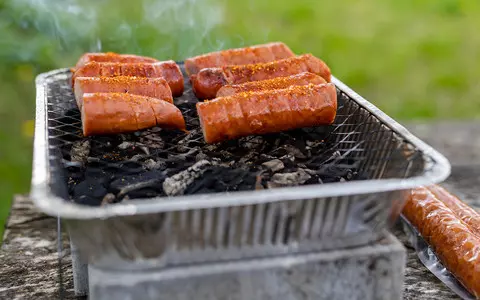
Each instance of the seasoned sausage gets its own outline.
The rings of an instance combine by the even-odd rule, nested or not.
[[[205,141],[209,143],[213,143],[244,136],[277,132],[298,128],[331,124],[335,120],[337,105],[337,99],[336,88],[332,83],[317,85],[311,84],[303,86],[293,86],[286,89],[241,93],[226,97],[222,97],[209,101],[196,103],[196,105]]]
[[[134,55],[130,54],[119,54],[111,52],[104,53],[86,53],[81,56],[77,63],[75,67],[77,69],[81,67],[90,62],[106,62],[127,63],[153,63],[158,61],[158,60],[150,57]]]
[[[413,190],[403,209],[403,214],[417,229],[423,237],[431,246],[446,268],[452,272],[475,297],[480,297],[480,238],[473,233],[454,213],[427,188],[423,187]]]
[[[427,187],[432,193],[450,209],[456,214],[458,218],[462,220],[470,229],[480,237],[480,214],[466,204],[443,188],[437,185],[433,185]]]
[[[173,104],[172,94],[168,84],[165,79],[161,78],[131,77],[125,76],[120,76],[116,77],[75,77],[75,90],[74,92],[78,107],[81,108],[83,95],[87,93],[127,93],[151,97],[163,100]]]
[[[126,76],[131,76],[153,78],[157,78],[162,77],[167,81],[174,97],[180,96],[183,94],[184,86],[183,76],[179,67],[174,61],[162,61],[164,62],[148,63],[104,63],[92,62],[88,63],[74,72],[73,77],[72,75],[73,85],[76,77],[98,77],[103,76],[107,77]]]
[[[209,68],[203,69],[197,74],[190,77],[195,95],[200,99],[210,99],[214,98],[221,87],[227,84],[239,84],[252,81],[258,81],[298,74],[304,72],[308,72],[316,74],[322,77],[329,83],[331,79],[331,75],[329,67],[321,60],[310,54],[306,54],[298,56],[266,63],[253,64],[234,66],[226,66],[219,68]]]
[[[265,44],[242,48],[238,48],[219,51],[209,53],[186,59],[185,62],[185,68],[188,75],[192,75],[198,73],[200,70],[205,68],[220,67],[228,65],[238,65],[263,63],[295,56],[295,54],[290,50],[288,46],[280,42],[274,42],[272,43]]]
[[[279,77],[267,80],[247,82],[242,84],[225,85],[218,90],[216,97],[221,97],[230,96],[242,92],[251,92],[267,90],[278,89],[283,89],[287,88],[291,86],[295,86],[308,85],[309,83],[316,84],[321,84],[326,83],[326,80],[319,76],[315,74],[307,72],[302,73],[285,77]]]
[[[81,112],[83,131],[84,136],[123,133],[149,128],[155,126],[185,130],[185,121],[179,109],[172,104],[162,100],[145,96],[133,95],[125,93],[94,93],[90,94],[84,94]]]

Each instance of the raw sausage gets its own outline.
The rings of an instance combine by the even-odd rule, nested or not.
[[[321,84],[326,83],[326,80],[319,76],[315,74],[307,72],[302,73],[285,77],[279,77],[271,79],[266,80],[249,82],[241,84],[227,85],[220,88],[215,97],[221,97],[230,96],[242,92],[250,92],[267,90],[278,89],[283,89],[287,88],[291,86],[295,86],[308,85],[309,83],[316,84]]]
[[[288,46],[280,42],[271,43],[242,48],[231,49],[213,52],[190,58],[185,60],[185,68],[188,75],[192,75],[198,73],[200,70],[205,68],[220,67],[228,65],[241,65],[248,64],[263,63],[295,56],[295,54],[290,50]]]
[[[447,269],[451,271],[476,298],[480,297],[480,240],[454,213],[427,188],[422,187],[413,190],[403,210],[404,216],[414,225],[424,238],[434,250]]]
[[[77,69],[81,67],[90,62],[107,62],[128,63],[153,63],[158,61],[158,60],[150,57],[134,55],[130,54],[119,54],[111,52],[104,53],[86,53],[81,56],[77,63],[75,67]]]
[[[185,121],[179,109],[172,104],[162,100],[145,96],[133,95],[125,93],[93,93],[91,94],[84,94],[81,112],[84,136],[121,133],[130,132],[157,126],[185,130]]]
[[[332,124],[335,118],[337,106],[337,99],[336,88],[332,83],[317,85],[311,84],[303,86],[293,86],[286,89],[240,93],[232,96],[219,98],[209,101],[196,103],[196,105],[205,141],[209,143],[213,143],[249,135],[270,133],[283,131],[298,128]]]
[[[75,90],[74,92],[78,107],[81,108],[84,94],[89,93],[127,93],[151,97],[163,100],[173,104],[172,94],[168,84],[165,79],[161,78],[131,77],[125,76],[120,76],[116,77],[75,77]]]
[[[219,68],[209,68],[203,69],[197,74],[190,77],[195,95],[200,99],[211,99],[215,97],[219,89],[226,84],[239,84],[252,81],[258,81],[298,74],[304,72],[310,72],[318,75],[322,77],[329,83],[331,79],[331,75],[329,67],[321,60],[310,54],[306,54],[298,56],[266,63],[254,64],[235,66],[226,66]]]
[[[450,209],[455,213],[459,219],[461,219],[469,229],[480,237],[480,214],[466,204],[443,188],[437,185],[433,185],[427,187],[432,193]]]
[[[126,76],[132,76],[152,78],[157,78],[162,77],[167,81],[174,97],[180,96],[183,94],[184,86],[183,76],[178,65],[173,61],[167,61],[152,63],[104,63],[92,62],[88,63],[74,72],[72,79],[74,84],[75,77],[98,77],[103,76],[107,77]]]

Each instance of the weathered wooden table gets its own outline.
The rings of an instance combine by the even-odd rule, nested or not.
[[[46,216],[36,211],[31,202],[25,197],[19,196],[14,199],[10,217],[4,235],[4,239],[0,252],[0,299],[58,299],[59,291],[59,270],[57,244],[57,220]],[[447,156],[452,164],[452,175],[444,184],[450,191],[458,195],[476,209],[480,209],[480,122],[462,122],[458,123],[413,124],[408,127],[418,136]],[[405,242],[408,252],[405,283],[404,299],[420,300],[435,299],[459,299],[422,265],[411,248]],[[66,235],[63,239],[62,264],[63,284],[65,299],[73,299],[73,284],[68,240]],[[398,229],[395,234],[404,242],[405,237]]]

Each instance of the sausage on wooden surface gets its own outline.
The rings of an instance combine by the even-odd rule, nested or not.
[[[452,272],[475,297],[480,297],[480,238],[471,231],[454,213],[427,188],[422,187],[413,190],[403,209],[403,214],[417,229],[433,249],[446,268]]]
[[[268,90],[277,89],[283,89],[287,88],[291,86],[295,86],[308,85],[309,83],[316,84],[321,84],[326,83],[326,80],[319,76],[315,74],[307,72],[302,73],[285,77],[279,77],[267,80],[247,82],[242,84],[225,85],[218,90],[216,97],[221,97],[230,96],[242,92],[251,92]]]
[[[277,132],[298,128],[332,124],[335,118],[337,106],[337,99],[336,88],[332,83],[317,85],[311,84],[303,86],[295,86],[284,89],[255,92],[240,93],[232,96],[217,98],[210,101],[196,103],[196,105],[205,141],[209,143],[213,143],[244,136]]]
[[[174,97],[180,96],[183,94],[184,86],[183,76],[179,67],[174,61],[162,61],[164,62],[148,63],[108,63],[90,62],[76,70],[72,75],[73,85],[76,77],[98,77],[102,76],[106,77],[127,76],[131,76],[153,78],[157,78],[162,77],[167,81]]]
[[[107,62],[128,63],[153,63],[158,61],[158,60],[150,57],[134,55],[132,54],[120,54],[112,52],[107,52],[105,53],[86,53],[81,56],[78,61],[75,67],[77,69],[90,62]]]
[[[179,109],[172,104],[162,100],[154,98],[124,93],[94,93],[90,94],[84,94],[81,112],[83,131],[84,136],[122,133],[135,131],[148,128],[155,126],[185,130],[185,121]]]
[[[187,74],[192,75],[198,73],[200,70],[205,68],[220,67],[228,65],[241,65],[248,64],[263,63],[295,56],[288,46],[280,42],[274,42],[270,43],[264,44],[249,47],[224,50],[209,53],[186,59],[184,63]]]
[[[305,72],[313,73],[322,77],[328,82],[332,81],[329,67],[321,60],[310,54],[306,54],[298,56],[266,63],[252,64],[233,66],[226,66],[219,68],[209,68],[203,69],[198,73],[190,77],[195,95],[200,99],[211,99],[216,97],[216,94],[221,87],[227,84],[239,84],[247,82],[265,80],[280,77],[284,77]]]
[[[127,93],[151,97],[163,100],[173,104],[172,94],[168,84],[165,79],[161,78],[132,77],[126,76],[120,76],[116,77],[75,77],[75,87],[74,92],[78,107],[81,108],[84,94],[91,93]]]
[[[473,209],[458,198],[450,193],[445,189],[437,185],[433,185],[427,187],[432,193],[450,209],[456,214],[458,218],[462,220],[468,227],[480,237],[480,214]]]

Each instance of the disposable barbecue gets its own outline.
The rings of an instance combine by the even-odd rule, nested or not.
[[[393,120],[332,76],[328,79],[335,87],[337,106],[334,121],[321,125],[241,137],[208,145],[204,139],[196,106],[198,102],[182,63],[178,63],[185,77],[185,92],[173,102],[182,113],[187,131],[173,130],[157,126],[119,134],[83,136],[81,114],[77,106],[71,85],[72,73],[67,69],[56,70],[39,76],[37,80],[37,111],[31,196],[39,208],[49,214],[61,217],[67,226],[74,248],[90,266],[128,273],[136,280],[142,276],[156,279],[187,266],[265,258],[366,245],[383,237],[385,229],[396,219],[406,199],[405,190],[442,181],[449,175],[450,166],[444,157],[415,137]]]

